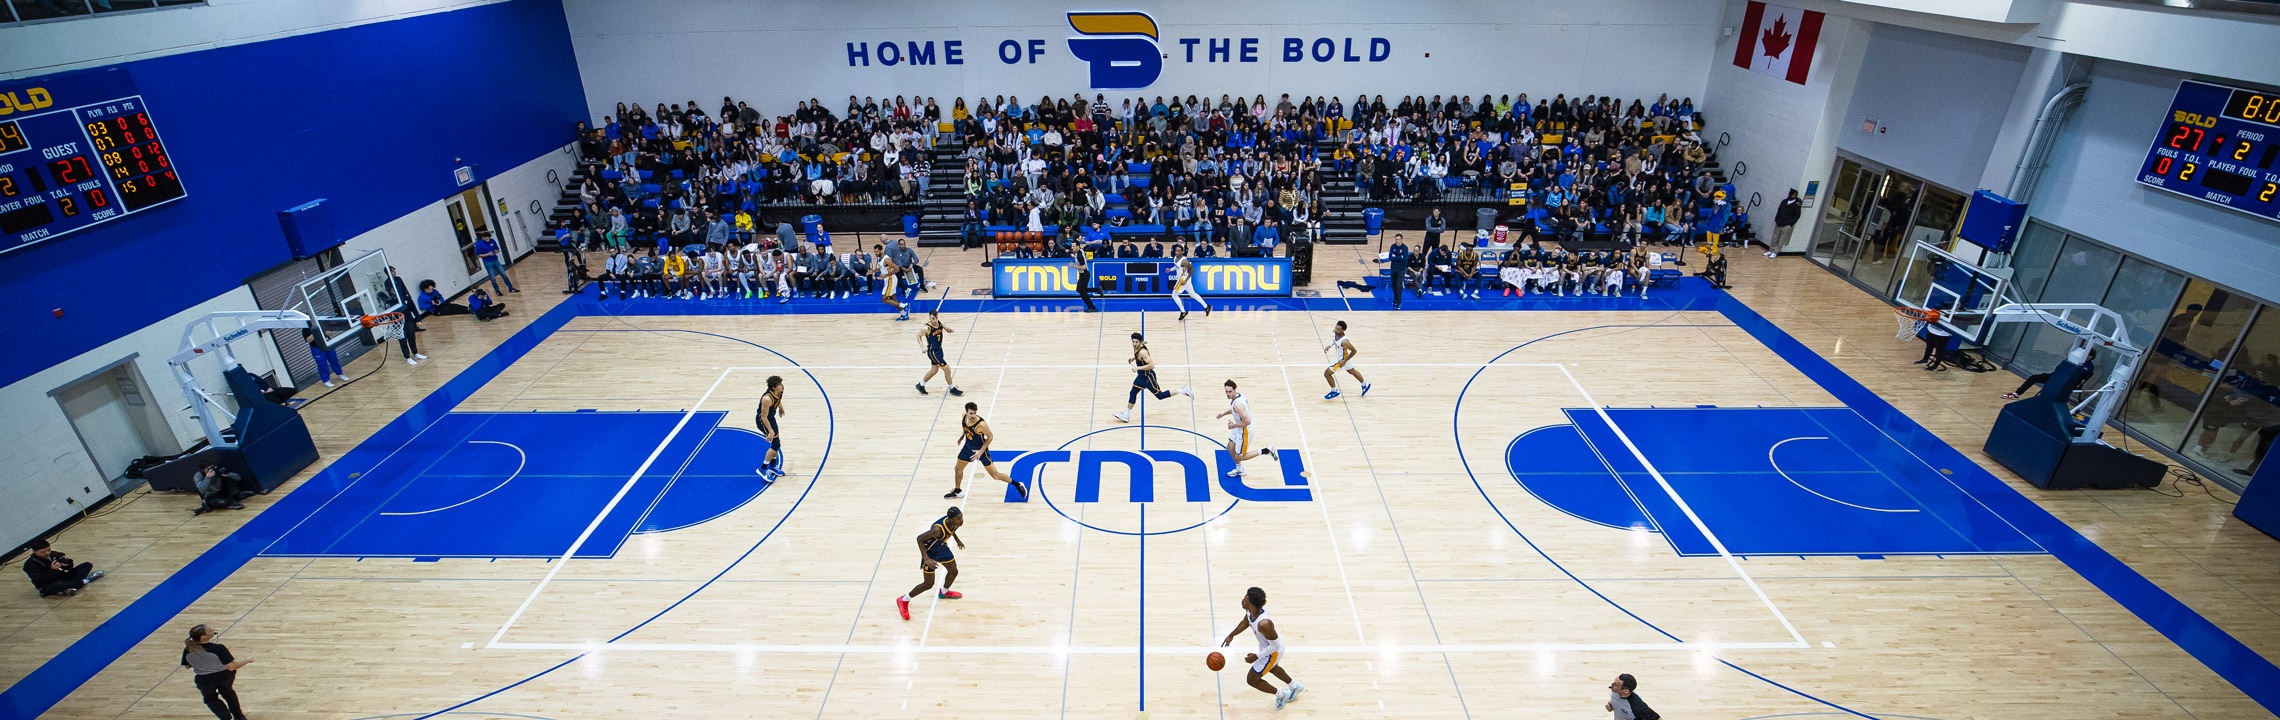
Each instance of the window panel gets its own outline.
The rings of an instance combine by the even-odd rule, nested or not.
[[[2257,304],[2199,279],[2189,279],[2185,286],[2180,307],[2163,323],[2121,413],[2124,423],[2173,450],[2184,449],[2191,421],[2237,339]]]
[[[2199,428],[2184,454],[2209,467],[2230,472],[2232,482],[2246,484],[2280,432],[2280,352],[2280,313],[2267,306],[2260,312],[2230,361],[2223,369],[2195,424]]]

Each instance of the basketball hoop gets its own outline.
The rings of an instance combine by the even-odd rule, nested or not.
[[[1936,310],[1899,306],[1893,308],[1898,324],[1898,331],[1895,337],[1900,340],[1912,339],[1929,323],[1938,321],[1942,314]]]
[[[400,338],[402,334],[401,322],[406,318],[400,311],[376,315],[366,315],[360,316],[359,321],[362,327],[370,330],[374,337],[384,340],[392,340]]]

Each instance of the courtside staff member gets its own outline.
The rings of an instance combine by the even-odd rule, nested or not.
[[[253,661],[236,659],[225,646],[213,641],[219,633],[202,624],[190,628],[182,656],[182,666],[190,668],[195,672],[195,682],[208,708],[221,720],[247,720],[233,687],[236,671]]]

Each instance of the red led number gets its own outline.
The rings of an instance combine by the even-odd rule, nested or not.
[[[2165,156],[2159,156],[2156,160],[2152,171],[2157,175],[2167,176],[2172,164],[2172,158]]]
[[[56,177],[60,184],[74,183],[89,179],[93,174],[85,158],[75,156],[53,161],[48,164],[49,172]]]
[[[2205,131],[2184,124],[2174,125],[2176,132],[2168,138],[2167,143],[2170,148],[2197,152],[2205,136]]]
[[[91,205],[98,208],[107,206],[109,201],[101,188],[92,189],[87,193],[87,197]]]

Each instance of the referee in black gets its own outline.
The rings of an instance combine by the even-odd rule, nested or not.
[[[182,666],[190,668],[195,672],[195,683],[208,707],[219,720],[247,720],[233,688],[236,671],[254,661],[235,659],[225,646],[212,642],[219,634],[201,623],[190,629],[182,656]]]
[[[1089,269],[1087,258],[1089,251],[1080,245],[1072,256],[1072,262],[1076,269],[1078,278],[1077,287],[1079,296],[1085,306],[1085,312],[1092,313],[1099,311],[1094,304],[1092,298],[1097,292],[1094,279]]]

